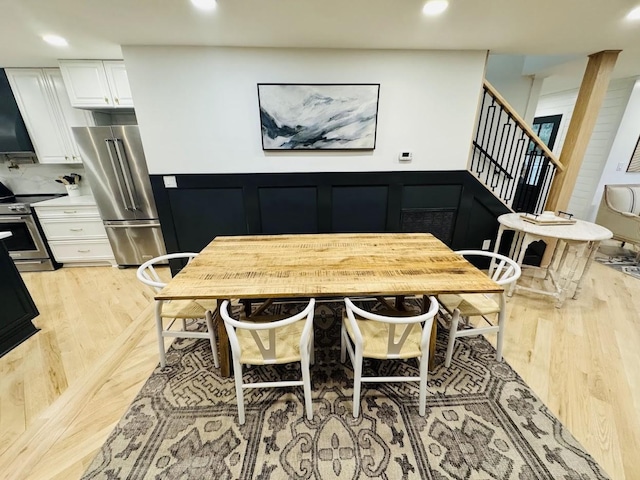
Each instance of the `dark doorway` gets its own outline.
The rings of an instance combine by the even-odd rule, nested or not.
[[[533,142],[530,142],[525,158],[525,164],[520,175],[512,208],[517,212],[522,212],[535,213],[536,204],[547,173],[548,163],[541,151]],[[532,129],[547,146],[551,151],[554,147],[562,117],[561,113],[560,115],[543,116],[534,118]]]

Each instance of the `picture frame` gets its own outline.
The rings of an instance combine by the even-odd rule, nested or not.
[[[374,150],[376,143],[378,109],[380,84],[355,84],[319,83],[315,84],[287,83],[257,83],[260,118],[262,147],[265,151],[306,150]]]

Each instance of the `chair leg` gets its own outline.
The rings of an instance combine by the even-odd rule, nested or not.
[[[355,353],[354,376],[353,406],[353,417],[357,418],[359,414],[360,404],[361,385],[362,371],[362,362],[363,364],[362,352],[357,349]]]
[[[239,423],[242,426],[245,422],[244,399],[243,397],[242,376],[242,366],[239,362],[234,359],[233,363],[234,365],[234,373],[237,402]]]
[[[497,336],[496,359],[498,361],[502,361],[502,354],[504,338],[504,333],[506,326],[505,321],[506,323],[506,317],[505,312],[503,307],[498,314],[498,332]]]
[[[314,337],[314,333],[312,328],[311,332],[310,341],[310,364],[313,365],[315,364],[315,354]]]
[[[345,363],[346,359],[346,338],[345,340],[346,330],[343,323],[341,326],[340,339],[341,339],[340,348],[340,361],[341,363]]]
[[[424,417],[426,413],[426,398],[427,392],[428,370],[428,361],[429,357],[428,352],[423,352],[423,353],[420,359],[420,373],[419,396],[419,415]]]
[[[313,420],[312,403],[311,384],[309,366],[309,361],[303,358],[301,362],[302,377],[303,383],[304,398],[307,420]]]
[[[215,368],[219,368],[219,364],[216,339],[215,330],[213,322],[212,312],[207,309],[205,316],[206,324],[212,351],[213,355],[214,364]]]
[[[460,318],[460,312],[458,309],[454,309],[451,320],[451,327],[450,325],[448,344],[445,361],[445,366],[450,367],[457,330]]]
[[[157,301],[155,305],[155,311],[156,327],[158,344],[160,361],[160,365],[163,369],[166,365],[166,355],[164,346],[163,325],[163,320],[161,316],[162,305],[162,301]]]

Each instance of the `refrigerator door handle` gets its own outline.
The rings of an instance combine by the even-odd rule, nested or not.
[[[114,224],[104,223],[104,227],[107,228],[143,228],[156,227],[160,227],[160,223],[135,224],[131,225],[118,225]]]
[[[121,173],[121,168],[118,168],[116,165],[112,150],[111,144],[116,142],[112,139],[105,139],[106,146],[110,161],[113,169],[115,173],[116,182],[118,187],[118,190],[125,208],[126,210],[131,211],[132,209],[128,204],[123,190],[119,173]],[[115,150],[115,145],[113,147]]]
[[[116,152],[120,165],[128,195],[131,201],[132,211],[139,210],[139,203],[137,200],[137,194],[131,173],[129,162],[124,149],[124,145],[121,139],[115,137],[114,142]]]

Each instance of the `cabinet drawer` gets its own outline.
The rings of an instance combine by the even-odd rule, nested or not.
[[[52,251],[56,260],[62,263],[66,262],[79,261],[113,260],[113,255],[111,247],[108,240],[86,240],[77,242],[69,241],[54,241],[49,243]]]
[[[49,240],[79,239],[100,238],[106,238],[106,232],[101,219],[85,219],[79,220],[46,218],[40,221],[48,241]]]
[[[97,206],[93,205],[83,205],[79,206],[53,207],[35,207],[38,218],[42,219],[45,218],[57,218],[90,217],[95,217],[100,218]]]

